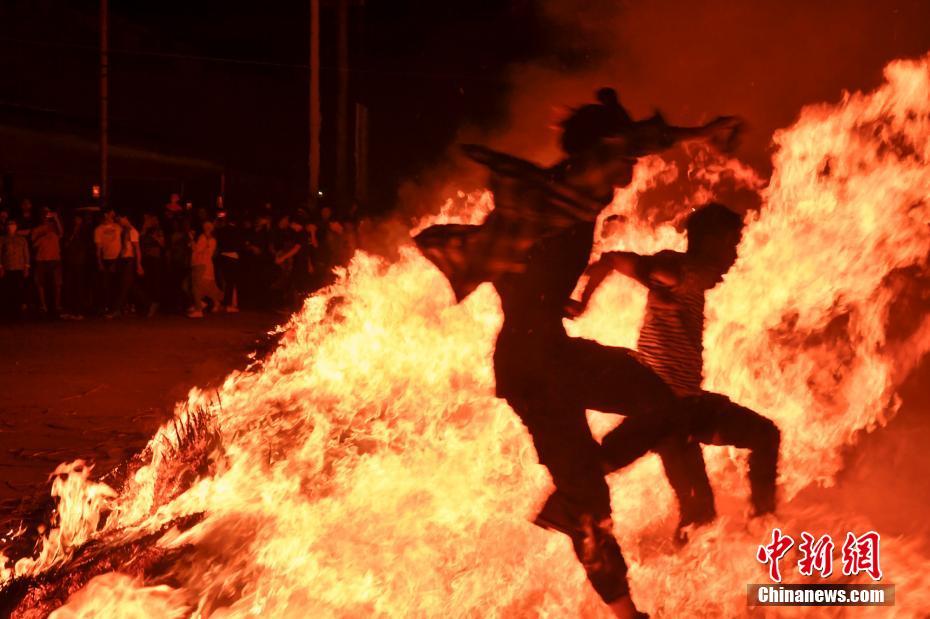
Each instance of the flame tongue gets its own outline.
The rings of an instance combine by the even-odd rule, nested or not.
[[[174,589],[112,575],[95,579],[58,612],[63,616],[115,615],[142,608],[150,614],[241,616],[605,616],[564,538],[535,529],[526,521],[549,483],[525,431],[511,411],[494,397],[490,359],[501,316],[494,290],[486,285],[458,306],[441,276],[409,246],[394,265],[360,253],[337,284],[310,299],[288,325],[281,345],[259,369],[230,376],[220,391],[221,407],[212,406],[209,394],[194,390],[182,411],[207,406],[216,419],[222,449],[210,455],[211,471],[165,505],[157,499],[163,460],[178,450],[167,428],[151,443],[151,459],[117,496],[83,477],[73,475],[81,500],[61,503],[61,527],[45,541],[38,560],[18,563],[15,572],[23,577],[68,562],[67,550],[92,537],[122,530],[124,537],[151,532],[184,514],[207,514],[197,527],[164,535],[161,546],[187,550],[169,573]],[[775,170],[760,213],[749,221],[736,267],[708,297],[705,385],[774,418],[783,430],[782,487],[786,503],[776,523],[787,531],[804,528],[840,536],[845,528],[867,526],[860,518],[792,497],[811,482],[830,482],[840,466],[840,450],[862,428],[872,428],[893,411],[900,350],[885,340],[893,290],[888,276],[910,265],[925,265],[930,248],[926,196],[930,187],[930,58],[889,64],[885,84],[873,93],[846,95],[840,104],[805,108],[795,126],[776,134]],[[654,456],[612,479],[618,533],[630,563],[633,591],[640,605],[664,616],[736,615],[745,613],[744,586],[765,576],[753,556],[769,522],[746,526],[740,513],[746,495],[744,454],[713,447],[707,459],[722,504],[732,514],[701,533],[682,552],[673,552],[666,541],[673,499]],[[684,240],[673,228],[638,219],[635,199],[650,184],[672,181],[677,172],[657,159],[648,159],[611,208],[628,216],[628,226],[609,243],[641,252],[683,247]],[[592,309],[570,328],[609,343],[634,345],[644,294],[632,284],[615,277],[595,297]],[[896,610],[917,617],[930,603],[928,557],[900,541],[883,547],[884,572],[907,590]],[[930,347],[930,329],[919,329],[907,344],[911,363]],[[701,181],[726,173],[757,184],[737,162],[723,162]],[[483,193],[463,213],[476,221],[492,207]],[[105,505],[114,510],[99,531],[99,512]]]
[[[895,359],[885,351],[888,311],[895,292],[887,281],[889,275],[909,266],[925,264],[930,251],[930,192],[930,72],[926,60],[891,63],[884,73],[888,82],[874,93],[845,95],[841,105],[807,107],[794,127],[776,133],[775,173],[764,196],[766,205],[748,228],[740,249],[742,258],[721,286],[708,295],[708,305],[717,311],[705,336],[707,385],[770,415],[787,430],[783,456],[784,481],[789,496],[813,479],[830,480],[841,465],[838,447],[850,441],[857,430],[873,427],[894,411]],[[926,352],[928,340],[913,343]]]

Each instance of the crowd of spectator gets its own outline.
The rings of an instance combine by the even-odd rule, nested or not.
[[[356,226],[350,221],[337,221],[326,206],[313,216],[303,210],[280,212],[267,203],[251,211],[229,212],[218,198],[215,209],[194,208],[175,193],[160,212],[146,212],[138,218],[106,208],[88,207],[61,214],[23,200],[15,211],[0,208],[0,311],[5,321],[33,317],[76,319],[92,316],[115,318],[131,314],[151,317],[159,313],[177,313],[200,319],[205,313],[237,312],[240,308],[293,311],[307,293],[328,283],[332,267],[344,263],[353,253],[357,243]]]

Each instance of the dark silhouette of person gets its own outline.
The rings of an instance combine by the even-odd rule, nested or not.
[[[626,576],[627,566],[612,531],[609,489],[604,477],[603,453],[591,434],[584,411],[588,408],[627,416],[623,423],[611,433],[611,463],[625,465],[666,442],[685,442],[673,420],[682,404],[663,380],[631,351],[567,336],[562,323],[564,308],[589,261],[597,215],[612,200],[614,188],[629,185],[637,156],[659,151],[683,139],[716,137],[721,131],[732,135],[739,123],[724,117],[702,127],[682,128],[656,123],[644,128],[635,121],[622,126],[608,122],[573,122],[570,116],[564,124],[568,157],[551,168],[541,168],[532,163],[479,146],[464,146],[465,155],[490,168],[495,207],[482,225],[434,225],[414,237],[418,247],[447,277],[459,301],[483,282],[492,282],[500,297],[504,318],[493,356],[497,395],[507,401],[530,432],[540,463],[548,468],[557,491],[536,523],[567,533],[594,589],[618,617],[643,617],[632,601]],[[606,118],[618,111],[602,101],[600,113]]]
[[[780,432],[773,422],[749,409],[733,403],[725,396],[703,391],[703,335],[705,319],[705,293],[719,283],[735,261],[743,227],[742,217],[722,205],[713,203],[692,211],[686,222],[688,247],[685,253],[666,250],[648,257],[628,252],[608,252],[588,268],[589,279],[578,304],[569,303],[568,314],[577,316],[584,311],[593,293],[609,273],[618,272],[638,281],[649,289],[644,321],[637,347],[638,356],[658,374],[677,396],[686,400],[690,415],[681,420],[689,437],[687,442],[666,445],[658,451],[679,503],[681,517],[676,535],[684,542],[683,527],[711,522],[716,516],[713,493],[707,476],[700,443],[751,448],[749,475],[753,516],[774,512]],[[616,436],[602,442],[608,470],[616,468],[610,455]]]

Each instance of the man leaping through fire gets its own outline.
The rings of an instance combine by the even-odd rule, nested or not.
[[[693,211],[686,220],[688,246],[685,254],[667,250],[648,257],[629,252],[608,252],[587,269],[589,278],[578,304],[570,302],[567,313],[576,316],[585,310],[593,293],[607,276],[615,271],[637,280],[648,288],[646,312],[637,347],[638,354],[665,382],[675,394],[688,402],[689,415],[680,421],[687,424],[688,442],[684,445],[672,445],[675,453],[669,454],[668,447],[658,450],[679,502],[681,518],[677,535],[682,536],[683,526],[710,522],[716,516],[713,495],[706,473],[700,443],[751,448],[749,475],[753,516],[774,512],[775,506],[775,487],[780,434],[774,423],[724,396],[703,391],[703,343],[705,292],[718,284],[735,261],[743,226],[742,218],[726,207],[713,203]],[[621,430],[604,439],[602,446],[605,461],[611,463],[611,452],[630,439]]]
[[[610,453],[615,464],[629,463],[664,441],[685,441],[674,432],[681,425],[670,421],[682,404],[660,377],[628,350],[567,336],[562,323],[564,307],[588,263],[597,215],[612,200],[614,188],[629,185],[637,157],[663,150],[683,140],[704,139],[724,148],[731,144],[740,124],[733,118],[720,118],[701,127],[671,127],[658,115],[646,121],[632,121],[609,88],[598,92],[599,103],[577,109],[563,124],[562,146],[568,156],[550,169],[479,146],[465,146],[465,154],[490,169],[495,208],[482,225],[437,225],[423,231],[414,239],[419,248],[448,278],[459,301],[484,281],[495,284],[505,316],[494,353],[497,396],[506,400],[528,428],[541,463],[548,468],[559,496],[560,530],[567,533],[593,587],[618,617],[643,617],[631,599],[626,576],[627,567],[612,531],[610,500],[598,446],[584,417],[586,408],[627,415],[621,427],[635,438]]]

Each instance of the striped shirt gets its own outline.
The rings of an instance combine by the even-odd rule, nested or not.
[[[715,270],[695,263],[685,254],[667,251],[643,259],[641,280],[649,287],[644,321],[637,347],[640,358],[656,372],[671,388],[677,396],[700,395],[703,376],[703,341],[705,292],[719,281]],[[667,285],[658,282],[648,274],[655,262],[661,262],[662,266],[676,272],[676,283]]]

